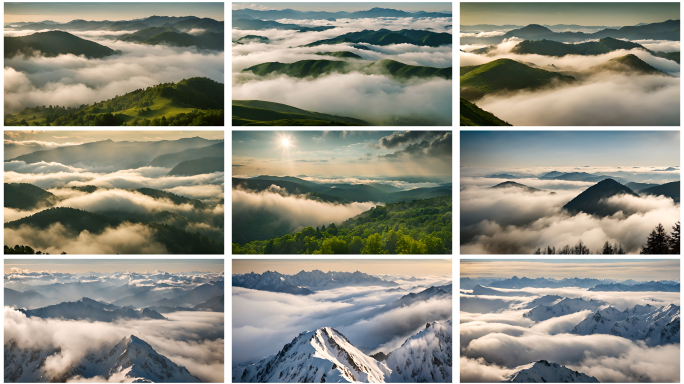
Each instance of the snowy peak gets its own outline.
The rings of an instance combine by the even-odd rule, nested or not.
[[[234,286],[267,291],[306,295],[313,293],[312,290],[319,290],[330,289],[345,286],[367,286],[371,285],[388,286],[397,286],[397,283],[383,280],[377,277],[357,271],[352,273],[348,272],[323,272],[319,270],[314,270],[309,272],[301,271],[294,275],[284,275],[280,273],[271,271],[267,271],[261,274],[251,273],[233,275],[232,281]]]
[[[523,316],[534,321],[543,321],[555,317],[562,316],[578,312],[584,310],[595,310],[606,303],[599,300],[585,300],[581,298],[565,298],[554,304],[549,306],[545,305],[539,305],[524,314]]]
[[[391,352],[385,361],[388,368],[392,371],[389,382],[452,382],[452,320],[427,323],[425,329],[407,339],[399,348]]]
[[[603,334],[609,334],[626,338],[632,340],[642,340],[650,346],[660,345],[680,342],[680,307],[672,304],[658,308],[650,305],[640,305],[620,311],[613,307],[602,309],[587,317],[574,328],[571,333],[580,335]]]
[[[541,360],[536,362],[519,367],[514,373],[509,376],[506,382],[547,383],[577,382],[588,383],[598,383],[599,381],[593,377],[567,368],[556,363],[552,363],[545,360]]]
[[[97,301],[86,298],[82,298],[81,300],[73,302],[66,302],[41,308],[31,310],[19,309],[28,317],[53,318],[60,318],[72,320],[85,320],[109,322],[124,318],[137,319],[143,319],[147,318],[151,319],[166,320],[166,318],[155,310],[146,308],[140,311],[130,307],[119,307],[115,305]]]

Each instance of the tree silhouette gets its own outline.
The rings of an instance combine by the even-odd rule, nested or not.
[[[647,244],[643,248],[641,251],[641,254],[670,254],[670,244],[671,240],[670,236],[666,233],[665,229],[660,222],[652,231],[647,240]]]
[[[680,254],[680,223],[679,221],[672,227],[673,231],[671,235],[670,244],[670,253],[673,254]]]

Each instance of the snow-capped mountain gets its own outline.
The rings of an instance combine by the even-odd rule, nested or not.
[[[551,278],[530,278],[513,276],[509,279],[498,280],[492,282],[487,286],[494,288],[518,289],[528,287],[545,288],[577,287],[582,288],[590,288],[602,283],[610,283],[615,281],[601,280],[590,278],[566,278],[558,280]]]
[[[550,306],[543,305],[539,305],[524,314],[523,316],[534,321],[543,321],[551,318],[570,314],[589,309],[591,310],[595,310],[606,303],[602,301],[593,299],[589,300],[585,300],[582,298],[564,298],[564,299]]]
[[[597,311],[580,322],[571,332],[578,335],[609,334],[633,340],[642,340],[651,346],[680,342],[680,307],[672,304],[657,308],[649,304],[640,305],[620,311],[614,307],[610,307]]]
[[[124,338],[104,355],[90,354],[83,359],[78,366],[73,366],[65,372],[56,377],[48,377],[44,374],[46,359],[59,351],[57,350],[46,351],[22,349],[12,340],[5,344],[5,382],[64,382],[70,379],[82,378],[89,379],[100,377],[105,381],[112,380],[123,382],[175,382],[184,383],[201,381],[190,373],[185,367],[177,365],[167,358],[157,353],[149,344],[133,335]]]
[[[529,296],[533,295],[532,293],[522,292],[503,291],[498,289],[491,288],[480,285],[475,285],[473,289],[472,295],[478,295],[501,296]]]
[[[567,368],[556,363],[552,363],[544,360],[517,367],[515,372],[508,376],[506,382],[531,383],[558,383],[571,382],[596,383],[600,382],[596,378]]]
[[[542,305],[547,306],[551,306],[561,301],[563,298],[562,296],[554,295],[545,295],[535,299],[528,303],[524,305],[524,308],[533,308]]]
[[[445,321],[428,323],[425,329],[407,339],[401,347],[391,352],[385,361],[379,361],[356,348],[347,338],[338,331],[329,327],[320,328],[314,331],[304,332],[296,337],[279,352],[256,363],[244,363],[233,367],[232,382],[421,382],[452,382],[452,343],[451,338],[452,320]]]
[[[647,291],[670,292],[680,292],[680,284],[666,284],[662,282],[651,281],[649,282],[631,285],[617,283],[609,284],[600,284],[588,290],[591,291],[629,291],[633,292],[640,291],[638,292]]]
[[[89,299],[84,297],[81,300],[73,302],[66,302],[41,308],[31,310],[19,309],[28,317],[53,318],[60,318],[72,320],[87,320],[109,322],[119,319],[125,318],[132,319],[152,319],[167,320],[164,316],[152,309],[146,308],[142,310],[137,310],[131,307],[120,307],[110,304]]]
[[[452,320],[428,323],[425,329],[407,339],[400,347],[391,352],[384,362],[391,371],[389,382],[452,382]]]
[[[259,290],[305,295],[313,293],[312,291],[336,288],[347,286],[397,286],[397,283],[380,279],[380,278],[357,271],[352,273],[346,272],[323,272],[319,270],[314,270],[310,272],[301,271],[294,275],[285,275],[277,272],[267,271],[261,274],[254,273],[242,274],[234,274],[232,280],[233,286]]]

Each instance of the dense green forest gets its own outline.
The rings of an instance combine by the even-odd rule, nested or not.
[[[511,49],[511,53],[522,54],[536,54],[540,55],[560,57],[571,54],[576,55],[598,55],[607,53],[618,50],[630,50],[634,48],[639,48],[649,52],[652,52],[639,44],[607,37],[598,41],[575,44],[558,42],[549,40],[526,40],[519,43]]]
[[[452,195],[435,198],[396,203],[376,207],[338,225],[332,224],[318,228],[307,227],[298,232],[273,239],[253,241],[243,245],[236,243],[232,244],[233,254],[420,254],[450,254],[452,249]]]
[[[42,106],[27,108],[16,114],[5,115],[5,125],[58,126],[116,126],[120,125],[149,126],[176,126],[203,125],[222,126],[224,121],[223,111],[224,85],[208,78],[196,77],[173,83],[164,83],[144,89],[138,89],[124,95],[90,105],[82,105],[78,107]]]

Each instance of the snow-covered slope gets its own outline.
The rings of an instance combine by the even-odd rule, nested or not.
[[[233,366],[232,382],[372,382],[452,382],[452,320],[428,323],[425,329],[407,339],[401,347],[391,352],[385,361],[381,362],[355,348],[344,335],[332,328],[326,327],[298,335],[278,353],[262,360],[255,364],[247,363]]]
[[[580,322],[571,332],[580,335],[603,334],[610,334],[634,340],[642,340],[651,346],[680,342],[680,307],[672,304],[657,308],[648,304],[644,306],[640,305],[620,311],[614,307],[610,307],[597,311]]]
[[[277,272],[267,271],[261,274],[252,273],[244,274],[237,274],[233,275],[232,280],[233,286],[261,290],[305,295],[311,293],[316,290],[322,290],[342,287],[345,286],[367,286],[371,285],[388,286],[398,286],[393,282],[383,280],[377,277],[356,271],[352,273],[346,272],[323,272],[319,270],[314,270],[310,272],[301,271],[294,275],[284,275]]]
[[[414,335],[405,341],[402,346],[391,352],[385,363],[392,372],[390,376],[389,382],[452,382],[452,319],[445,321],[438,321],[427,324],[425,329]]]
[[[46,377],[44,374],[46,358],[60,352],[56,350],[47,351],[20,349],[12,339],[5,345],[5,382],[64,382],[69,379],[84,378],[88,379],[99,378],[120,382],[178,382],[182,383],[201,382],[198,378],[192,375],[185,367],[177,365],[167,358],[157,353],[149,344],[135,336],[126,336],[106,354],[89,354],[77,365],[56,377]]]
[[[325,327],[316,330],[299,334],[277,354],[262,360],[256,364],[237,366],[233,366],[233,382],[283,382],[287,383],[300,382],[384,382],[390,373],[385,365],[366,355],[351,344],[346,337],[331,327]]]
[[[155,310],[149,309],[137,310],[131,307],[120,307],[110,304],[89,299],[90,298],[85,298],[74,302],[64,302],[59,304],[31,310],[19,309],[28,317],[53,318],[60,318],[74,320],[87,320],[109,322],[119,319],[125,318],[138,319],[154,319],[165,320],[166,318]]]
[[[541,360],[536,362],[518,367],[514,373],[508,376],[506,382],[531,383],[556,383],[571,382],[596,383],[600,382],[596,378],[567,368],[556,363],[551,363],[545,360]]]
[[[543,305],[539,305],[524,314],[524,317],[534,321],[543,321],[551,318],[570,314],[589,309],[594,311],[606,303],[598,300],[585,300],[581,298],[565,298],[557,303],[549,306]]]

